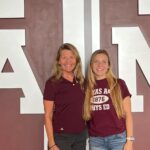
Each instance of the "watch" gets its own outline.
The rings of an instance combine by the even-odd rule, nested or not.
[[[136,139],[132,136],[128,136],[130,137],[125,138],[130,141],[134,141]]]

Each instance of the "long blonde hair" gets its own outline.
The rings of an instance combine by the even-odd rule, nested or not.
[[[75,79],[76,77],[79,81],[80,85],[83,90],[84,86],[84,77],[82,72],[82,68],[81,59],[78,52],[77,48],[73,45],[69,43],[65,43],[63,44],[59,47],[58,51],[53,67],[51,74],[52,78],[54,81],[58,81],[61,78],[62,74],[62,70],[60,65],[59,62],[61,54],[62,51],[64,50],[68,50],[72,52],[76,58],[76,65],[73,71],[73,72],[75,76]]]
[[[109,69],[108,70],[106,74],[106,78],[108,83],[108,85],[110,89],[110,94],[112,101],[113,104],[117,114],[118,118],[120,118],[124,117],[123,107],[122,103],[122,99],[121,90],[117,79],[113,73],[111,67],[111,65],[110,58],[107,51],[105,50],[96,50],[92,55],[90,61],[89,65],[88,65],[87,82],[85,96],[84,107],[83,114],[83,118],[87,121],[91,119],[91,99],[93,96],[93,90],[96,85],[96,79],[92,69],[92,64],[94,61],[95,57],[99,54],[103,54],[107,56],[108,60]]]

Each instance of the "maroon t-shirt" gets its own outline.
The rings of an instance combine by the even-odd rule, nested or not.
[[[74,79],[73,83],[63,78],[62,78],[58,81],[52,81],[50,78],[46,83],[44,93],[44,100],[54,101],[55,109],[54,107],[53,120],[53,124],[54,132],[57,133],[79,133],[85,129],[85,123],[83,119],[82,118],[82,113],[84,98],[84,91],[81,90],[80,85],[77,80]]]
[[[108,83],[106,79],[101,79],[103,80],[97,80],[96,82],[97,84],[95,88],[94,89],[94,95],[93,99],[91,103],[92,107],[92,119],[88,122],[89,134],[91,136],[100,136],[102,137],[120,133],[126,130],[125,120],[124,118],[120,119],[118,119],[117,115],[110,96],[110,89],[108,89]],[[126,85],[124,81],[120,79],[118,79],[118,82],[120,86],[122,94],[123,99],[128,96],[131,96]]]

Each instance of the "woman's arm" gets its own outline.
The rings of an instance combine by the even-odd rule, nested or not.
[[[131,109],[131,100],[129,96],[127,96],[123,101],[123,106],[125,114],[126,129],[127,133],[127,138],[129,137],[133,137],[133,121]],[[128,140],[127,141],[124,147],[124,150],[133,150],[132,145],[133,142],[131,138],[131,140],[126,139]]]
[[[49,147],[52,147],[51,150],[59,150],[57,146],[58,145],[55,145],[54,137],[53,128],[52,122],[54,107],[54,101],[52,101],[44,100],[44,107],[45,115],[44,113],[45,126],[48,139],[48,143]]]

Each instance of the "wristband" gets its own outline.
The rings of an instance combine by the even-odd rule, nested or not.
[[[132,136],[128,136],[130,137],[125,138],[130,141],[134,141],[136,139]]]
[[[55,144],[50,147],[49,146],[49,150],[53,147],[57,145]]]

